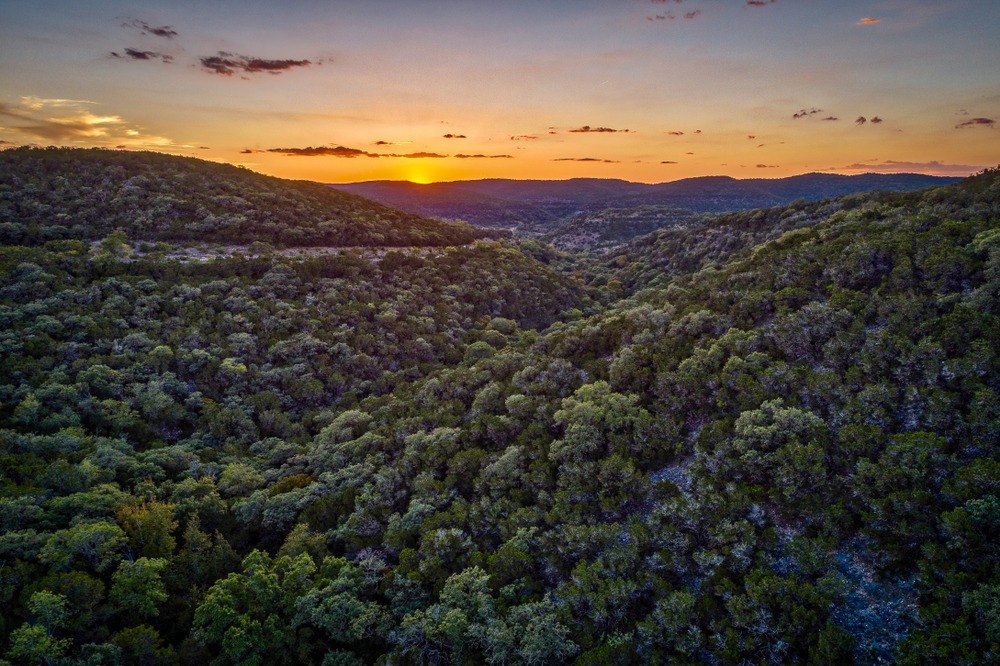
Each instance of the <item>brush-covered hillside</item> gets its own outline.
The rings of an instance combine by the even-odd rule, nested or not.
[[[1000,252],[1000,173],[997,169],[949,186],[913,193],[865,195],[711,218],[694,228],[665,229],[598,260],[576,259],[537,244],[487,243],[432,252],[218,259],[191,265],[152,255],[126,262],[66,239],[0,250],[0,651],[10,663],[417,664],[981,664],[1000,656]]]
[[[97,240],[120,228],[131,239],[146,241],[189,241],[246,244],[247,238],[283,247],[310,246],[429,246],[462,245],[491,234],[467,225],[429,220],[311,182],[274,178],[230,165],[157,153],[94,149],[24,148],[0,151],[0,242],[12,244],[36,244],[59,239]]]

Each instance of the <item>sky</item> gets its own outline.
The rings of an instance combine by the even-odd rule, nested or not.
[[[1000,0],[375,0],[344,2],[333,0],[70,0],[0,0],[0,149],[26,144],[153,150],[242,165],[270,175],[331,183],[386,179],[428,182],[492,177],[556,179],[594,177],[660,182],[705,175],[773,178],[808,172],[909,172],[963,176],[1000,162]]]

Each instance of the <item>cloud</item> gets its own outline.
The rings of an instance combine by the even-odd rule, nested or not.
[[[822,169],[824,171],[874,173],[921,173],[930,175],[953,176],[967,176],[982,170],[984,166],[950,164],[946,164],[938,161],[920,162],[885,160],[881,162],[871,160],[867,162],[850,164],[845,166]]]
[[[616,129],[605,127],[593,127],[586,125],[578,128],[569,130],[569,132],[574,133],[629,133],[630,129]]]
[[[960,129],[970,127],[983,126],[989,128],[994,128],[996,120],[980,117],[976,117],[958,124],[955,127]]]
[[[52,142],[83,142],[93,145],[115,146],[123,143],[132,146],[170,146],[173,142],[163,137],[147,135],[129,124],[121,116],[109,114],[99,115],[91,112],[86,106],[95,103],[79,100],[47,99],[25,96],[18,105],[0,104],[0,117],[11,119],[9,130]],[[58,109],[57,115],[50,115],[52,109]]]
[[[814,107],[809,109],[802,109],[792,115],[793,119],[797,119],[817,114],[822,112],[822,109],[816,108]]]
[[[701,13],[701,9],[692,11],[684,13],[684,19],[690,20],[697,18]]]
[[[174,57],[170,55],[152,51],[146,51],[130,48],[124,48],[124,55],[114,51],[110,51],[110,55],[115,58],[124,59],[126,58],[134,60],[148,60],[159,59],[165,63],[173,63]]]
[[[876,115],[870,119],[870,122],[874,124],[879,124],[883,122],[883,119]]]
[[[684,131],[669,131],[665,133],[672,136],[680,136],[684,135]]]
[[[828,116],[824,118],[821,120],[828,121],[837,121],[838,119],[838,117],[832,116]]]
[[[587,157],[583,158],[557,158],[552,161],[562,162],[563,161],[585,162],[608,163],[620,163],[616,160],[602,159],[596,158]]]
[[[149,34],[169,39],[176,37],[179,33],[170,26],[152,26],[145,22],[138,19],[132,19],[122,24],[122,27],[129,27],[138,29],[143,34]]]
[[[447,155],[431,152],[414,152],[416,153],[402,154],[383,155],[383,157],[412,158],[420,159],[421,158],[447,158]]]
[[[778,165],[769,165],[761,163],[760,163],[755,166],[758,168],[778,168]]]
[[[450,139],[463,139],[467,138],[466,135],[462,134],[455,134],[449,133],[444,135],[443,134],[443,138]]]
[[[855,124],[858,126],[864,125],[867,121],[866,117],[862,116],[860,116],[855,120]]]
[[[201,150],[210,150],[210,147],[208,146],[198,146],[198,149]]]
[[[769,4],[774,4],[777,0],[746,0],[746,6],[757,7],[765,6]]]
[[[748,140],[752,140],[756,139],[756,135],[747,135]]]
[[[254,151],[244,150],[243,153],[252,152],[267,152],[293,156],[326,156],[352,158],[363,156],[368,157],[380,157],[380,154],[370,153],[362,150],[340,146],[323,146],[311,147],[303,148],[274,148],[263,151]]]
[[[679,162],[673,161],[661,161],[660,164],[676,164]]]
[[[701,134],[702,132],[702,130],[701,129],[697,129],[692,133],[695,134]]]
[[[202,67],[212,73],[226,76],[230,76],[238,72],[247,73],[256,73],[265,72],[270,74],[277,75],[296,67],[304,67],[316,64],[309,60],[277,59],[265,59],[241,55],[223,51],[219,51],[216,56],[207,56],[199,58]]]
[[[511,141],[534,140],[538,139],[538,135],[514,135],[509,137]]]
[[[488,159],[513,159],[512,155],[505,154],[495,155],[473,154],[457,154],[452,157],[460,159],[479,159],[483,158]]]
[[[881,19],[867,17],[863,17],[857,21],[856,25],[869,25],[879,23]]]

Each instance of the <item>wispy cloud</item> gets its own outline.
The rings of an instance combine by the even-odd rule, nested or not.
[[[152,26],[144,21],[137,19],[131,19],[122,24],[122,27],[133,28],[137,29],[143,34],[148,34],[169,39],[176,37],[179,33],[171,26]]]
[[[925,162],[920,162],[889,160],[880,161],[876,160],[851,164],[844,166],[821,169],[825,171],[873,173],[921,173],[929,175],[956,176],[967,176],[982,170],[983,166],[973,165],[946,164],[936,160]]]
[[[760,7],[775,3],[777,0],[746,0],[746,6],[755,7]]]
[[[838,117],[832,116],[829,116],[825,117],[821,120],[828,121],[837,121],[838,119]]]
[[[869,25],[879,23],[881,19],[868,17],[863,17],[857,21],[856,25]]]
[[[797,112],[793,113],[793,119],[797,119],[810,116],[815,115],[822,112],[822,109],[813,107],[809,109],[802,109]]]
[[[358,149],[339,146],[323,146],[300,148],[272,148],[265,151],[254,151],[244,150],[243,153],[252,152],[267,152],[293,156],[325,156],[349,158],[364,157],[381,157],[376,153],[372,153]]]
[[[165,63],[172,63],[174,59],[172,55],[151,51],[146,51],[130,48],[124,48],[124,54],[111,50],[110,55],[115,58],[137,60],[150,60],[159,59]]]
[[[959,129],[973,127],[986,127],[992,129],[995,125],[996,121],[990,118],[976,117],[958,124],[955,127]]]
[[[619,163],[618,160],[603,159],[588,157],[582,158],[557,158],[551,161],[563,162],[562,161],[584,162],[601,163]]]
[[[865,124],[867,122],[867,118],[863,116],[858,116],[854,121],[857,126],[861,126]]]
[[[489,155],[479,154],[457,154],[452,157],[460,159],[513,159],[513,156],[508,154]]]
[[[538,135],[513,135],[509,137],[511,141],[538,140]]]
[[[683,136],[685,132],[681,131],[669,131],[665,133],[668,135],[675,136]]]
[[[52,142],[85,142],[95,145],[111,146],[124,145],[129,147],[150,146],[164,147],[172,145],[172,141],[163,137],[149,135],[127,122],[119,115],[93,113],[89,107],[95,103],[81,100],[47,99],[32,97],[23,97],[20,104],[15,105],[0,103],[0,117],[8,119],[7,133],[13,132]]]
[[[883,119],[876,115],[872,117],[869,121],[870,122],[874,124],[879,124],[883,122]]]
[[[581,127],[568,130],[572,133],[629,133],[630,129],[617,129],[606,127],[593,127],[586,125]]]
[[[755,166],[758,168],[778,168],[779,165],[769,165],[761,163],[760,163]]]
[[[277,75],[296,67],[305,67],[318,64],[306,59],[302,60],[288,59],[267,59],[242,55],[223,51],[219,51],[215,56],[205,56],[199,58],[202,68],[211,73],[228,76],[238,73],[266,73]]]
[[[676,164],[679,162],[674,161],[670,161],[664,160],[665,161],[661,161],[660,164]]]
[[[309,157],[326,157],[349,158],[365,157],[372,158],[408,158],[413,159],[430,158],[437,159],[450,157],[448,155],[439,153],[422,151],[405,154],[371,152],[359,149],[337,145],[335,146],[322,146],[299,148],[272,148],[264,150],[245,149],[240,153],[249,154],[259,152],[273,153],[290,156]]]
[[[444,135],[443,134],[443,138],[450,139],[463,139],[467,138],[466,135],[462,134],[455,134],[449,133]]]

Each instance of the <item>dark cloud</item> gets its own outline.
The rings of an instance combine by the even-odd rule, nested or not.
[[[620,163],[616,160],[602,159],[596,158],[587,157],[583,158],[557,158],[552,161],[564,161],[585,162],[608,163]]]
[[[569,130],[572,133],[629,133],[630,129],[616,129],[605,127],[593,127],[586,125],[578,128]]]
[[[679,162],[673,161],[661,161],[660,164],[676,164]]]
[[[702,130],[701,129],[697,129],[692,133],[695,134],[701,134],[702,132]]]
[[[236,73],[257,73],[264,72],[276,75],[296,67],[303,67],[316,64],[309,60],[279,59],[264,59],[220,51],[214,56],[208,56],[199,58],[202,67],[211,73],[230,76]]]
[[[240,151],[240,154],[252,154],[266,152],[266,151],[254,149],[251,149],[247,148],[249,149],[244,149]]]
[[[379,157],[380,155],[357,149],[340,146],[329,147],[327,146],[320,146],[316,147],[296,148],[274,148],[263,151],[250,151],[246,150],[242,152],[267,152],[293,156],[328,156],[349,158],[353,158],[362,156],[369,157]]]
[[[752,140],[756,139],[756,135],[747,135],[748,140]]]
[[[513,159],[513,156],[505,154],[495,155],[473,154],[457,154],[453,157],[460,159],[483,159],[481,158],[490,159]]]
[[[837,121],[838,119],[837,117],[833,116],[828,116],[824,118],[821,120],[828,121]]]
[[[467,138],[466,135],[462,134],[455,134],[449,133],[444,135],[443,134],[443,138],[452,139],[463,139]]]
[[[701,13],[701,9],[692,11],[684,13],[684,19],[690,20],[697,18]]]
[[[659,14],[648,16],[646,17],[648,21],[667,20],[675,20],[676,16],[671,12],[668,11],[666,14]]]
[[[374,145],[378,146],[387,145],[392,145],[392,143],[387,141],[381,140],[374,142]]]
[[[874,124],[879,124],[883,122],[883,119],[876,115],[870,119],[870,122]]]
[[[132,19],[121,25],[124,27],[136,28],[143,34],[149,34],[170,39],[175,37],[179,34],[174,30],[172,26],[152,26],[145,22],[137,19]]]
[[[776,168],[780,165],[769,165],[761,163],[760,163],[755,166],[758,168]]]
[[[777,0],[746,0],[746,6],[756,7],[765,6],[769,4],[774,4]]]
[[[198,149],[201,150],[208,150],[211,148],[207,146],[198,146]]]
[[[995,126],[995,120],[981,117],[977,117],[961,123],[955,126],[957,128],[963,128],[981,126],[992,128]]]
[[[511,141],[534,140],[538,139],[538,135],[514,135],[509,137]]]
[[[385,157],[414,158],[446,158],[449,156],[447,155],[430,152],[414,152],[416,153],[402,154],[382,155]]]
[[[855,121],[855,124],[858,126],[864,125],[867,121],[867,118],[863,116],[859,116]]]
[[[672,136],[680,136],[684,135],[684,131],[669,131],[665,133]]]
[[[809,109],[802,109],[792,115],[793,119],[801,118],[820,113],[823,110],[814,107]]]
[[[165,63],[172,63],[174,59],[171,55],[161,53],[152,51],[146,51],[130,48],[124,48],[124,55],[114,51],[110,52],[110,56],[117,58],[128,58],[134,60],[150,60],[159,59]]]

